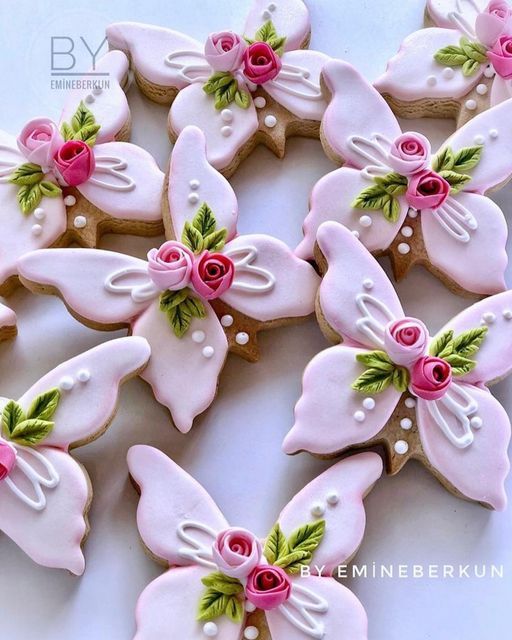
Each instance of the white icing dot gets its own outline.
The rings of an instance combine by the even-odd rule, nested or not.
[[[408,430],[412,427],[412,420],[408,418],[403,418],[400,422],[401,429]]]
[[[410,397],[405,400],[405,406],[408,408],[414,408],[416,405],[416,401],[414,398]]]
[[[485,142],[485,138],[483,135],[479,134],[474,137],[474,141],[476,145],[483,145]]]
[[[495,314],[492,312],[487,312],[483,314],[482,318],[484,322],[488,324],[492,324],[495,322],[496,318]]]
[[[252,603],[248,601],[246,601],[245,604],[245,610],[249,613],[251,613],[255,611],[256,610],[256,606]]]
[[[359,410],[355,412],[353,416],[356,421],[358,422],[362,422],[365,420],[366,416],[366,415],[364,412],[364,411]]]
[[[79,215],[75,217],[74,222],[74,227],[78,229],[84,228],[86,226],[87,222],[87,221],[86,217],[82,215]]]
[[[470,99],[465,102],[465,107],[469,110],[476,110],[477,106],[477,104],[475,100],[474,99]]]
[[[41,234],[43,230],[42,226],[39,224],[34,224],[31,229],[33,235],[37,236],[41,235]]]
[[[230,315],[223,315],[221,318],[221,322],[222,326],[227,327],[229,327],[233,325],[234,320],[232,316]]]
[[[427,79],[427,84],[430,86],[435,86],[437,83],[437,79],[434,75],[430,75]]]
[[[256,108],[261,109],[265,107],[266,105],[266,100],[264,97],[260,96],[259,96],[254,99],[254,104]]]
[[[259,630],[254,626],[248,626],[244,631],[244,638],[247,640],[256,640],[259,636]]]
[[[398,246],[398,252],[403,255],[405,255],[409,253],[411,248],[410,249],[410,245],[406,243],[400,243]]]
[[[373,280],[369,278],[367,278],[363,280],[363,286],[366,290],[370,290],[373,288],[374,284]]]
[[[88,104],[94,103],[95,99],[94,95],[90,94],[88,94],[85,98],[85,102]]]
[[[498,137],[498,130],[496,129],[491,129],[489,132],[489,136],[493,139],[499,138]]]
[[[414,209],[410,208],[408,213],[409,217],[413,219],[414,219],[418,216],[418,212]]]
[[[495,73],[495,71],[492,65],[490,65],[485,69],[484,74],[484,75],[486,78],[490,78],[494,77]]]
[[[469,228],[474,230],[478,228],[478,223],[476,219],[472,216],[470,214],[469,218],[467,215],[466,220],[467,225]]]
[[[325,508],[323,504],[321,503],[314,503],[311,508],[311,514],[315,517],[319,517],[323,516],[325,512]]]
[[[455,73],[453,69],[449,67],[446,67],[443,71],[442,73],[444,78],[447,79],[451,79],[454,77]]]
[[[205,346],[202,351],[203,356],[208,359],[212,358],[215,352],[214,348],[211,346]]]
[[[504,319],[509,320],[511,320],[512,318],[512,310],[508,309],[504,309],[506,310],[503,310],[503,314]]]
[[[223,126],[221,129],[221,133],[224,137],[228,137],[232,135],[232,131],[233,133],[232,127],[228,126]]]
[[[89,370],[85,369],[82,369],[78,371],[77,376],[78,381],[79,381],[84,383],[90,380],[91,375]]]
[[[328,493],[326,499],[328,504],[332,506],[338,505],[339,501],[339,496],[337,492],[333,490]]]
[[[372,224],[372,218],[368,215],[364,215],[359,218],[359,222],[361,226],[366,227],[370,227]]]
[[[264,120],[265,125],[270,128],[272,128],[276,126],[277,122],[277,118],[273,115],[267,115]]]
[[[370,397],[364,399],[362,404],[365,409],[369,410],[373,410],[375,407],[376,403],[374,399]]]
[[[482,419],[480,417],[476,416],[472,418],[471,417],[470,423],[471,427],[475,429],[479,429],[482,427],[483,423]]]
[[[206,335],[204,331],[200,330],[197,330],[192,333],[192,340],[196,343],[200,344],[201,343],[205,341]]]
[[[404,440],[400,440],[395,443],[394,448],[397,454],[403,455],[408,452],[409,447],[408,443]]]
[[[476,91],[479,95],[483,95],[487,94],[488,90],[488,88],[486,84],[480,84],[476,86]]]
[[[70,390],[72,389],[74,385],[74,381],[72,377],[70,376],[64,376],[60,379],[59,383],[59,387],[63,390]]]
[[[34,210],[33,214],[36,219],[41,221],[42,219],[43,221],[46,215],[43,208],[42,208],[39,207]]]
[[[193,180],[190,180],[189,185],[192,190],[198,190],[200,186],[200,184],[199,180],[195,179],[191,179]]]
[[[268,5],[268,10],[272,12],[273,12],[277,9],[277,5],[273,2]]]
[[[69,195],[64,198],[64,204],[67,206],[72,206],[76,204],[76,199],[73,195]]]
[[[199,201],[199,196],[197,193],[193,192],[189,194],[188,198],[188,202],[191,204],[197,204]]]
[[[413,229],[409,226],[404,226],[401,230],[401,234],[405,237],[410,238],[413,234]]]
[[[264,20],[269,20],[272,16],[270,11],[266,9],[262,12],[262,16]]]
[[[359,239],[359,231],[355,230],[352,230],[352,234],[358,239]]]
[[[215,623],[210,621],[204,624],[203,629],[204,634],[208,637],[213,637],[217,636],[218,632],[218,628],[216,624]]]
[[[228,123],[232,122],[234,117],[233,112],[229,109],[223,109],[221,113],[221,118],[224,122]]]
[[[95,86],[93,89],[93,94],[96,95],[100,95],[102,92],[102,88],[99,86]]]
[[[249,335],[245,332],[240,332],[236,334],[235,340],[237,344],[242,345],[246,345],[249,341]]]

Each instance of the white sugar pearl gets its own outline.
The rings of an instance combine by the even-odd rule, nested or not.
[[[315,517],[319,517],[323,516],[325,512],[325,508],[323,504],[321,503],[316,503],[312,505],[311,510],[311,514]]]
[[[202,351],[203,356],[208,359],[212,358],[215,352],[213,347],[211,346],[205,346]]]
[[[199,344],[205,341],[206,335],[204,331],[200,330],[197,330],[192,333],[192,339],[195,343]]]
[[[221,129],[221,133],[224,137],[228,137],[232,135],[232,131],[233,133],[232,127],[228,126],[223,126]]]
[[[244,638],[247,640],[256,640],[259,636],[259,631],[256,627],[252,626],[248,626],[244,631]]]
[[[96,86],[95,88],[94,86],[93,93],[95,95],[100,95],[102,92],[102,88],[98,86]]]
[[[437,83],[437,79],[434,75],[430,75],[427,79],[427,84],[430,86],[435,86]]]
[[[372,224],[372,218],[368,215],[364,215],[359,218],[359,222],[361,226],[366,227],[370,227]]]
[[[411,208],[408,213],[409,217],[413,219],[417,218],[418,214],[418,212],[414,209]]]
[[[409,447],[408,443],[403,440],[400,440],[395,443],[394,448],[397,454],[403,455],[408,452]]]
[[[410,238],[413,234],[413,229],[409,226],[404,226],[401,230],[401,234],[405,237]]]
[[[358,239],[359,239],[359,232],[356,230],[352,230],[352,234]]]
[[[416,400],[413,398],[410,397],[405,400],[405,406],[408,408],[414,408],[416,405]]]
[[[229,327],[233,325],[234,320],[232,316],[230,315],[223,315],[221,318],[221,325],[225,327]]]
[[[265,107],[266,105],[266,100],[264,97],[260,96],[259,96],[254,99],[254,104],[256,108],[261,109]]]
[[[213,622],[208,622],[204,624],[203,629],[203,633],[208,637],[213,637],[217,636],[218,632],[218,628],[216,624]]]
[[[225,122],[230,124],[233,120],[233,116],[234,118],[233,112],[229,109],[223,109],[221,113],[221,119]]]
[[[33,214],[36,219],[41,221],[42,219],[43,221],[46,215],[44,209],[39,207],[34,210]]]
[[[242,345],[246,345],[249,341],[249,335],[245,332],[240,332],[236,334],[235,340],[237,344]]]
[[[272,128],[276,126],[277,122],[277,118],[273,115],[267,115],[265,118],[264,122],[267,127]]]
[[[95,99],[94,95],[90,94],[89,94],[85,97],[85,101],[87,104],[91,104],[94,103]]]
[[[70,390],[72,389],[74,385],[74,381],[72,377],[70,376],[64,376],[60,379],[59,383],[59,387],[63,390]]]
[[[485,313],[484,313],[482,318],[487,324],[491,324],[495,322],[496,318],[495,314],[492,312],[487,312]]]
[[[31,229],[33,235],[37,236],[41,235],[41,234],[43,230],[42,226],[39,224],[34,224]]]
[[[483,422],[481,418],[477,416],[471,418],[470,423],[471,427],[475,429],[480,429],[482,426]]]
[[[512,318],[512,310],[508,309],[505,309],[502,314],[504,319],[507,320],[511,320]]]
[[[72,206],[76,204],[76,199],[73,195],[69,195],[64,198],[64,204],[67,206]]]
[[[480,84],[476,86],[476,91],[479,95],[483,95],[487,94],[488,90],[488,88],[486,84]]]
[[[485,143],[485,139],[484,136],[479,134],[474,137],[474,141],[476,145],[482,145]]]
[[[85,383],[86,382],[90,380],[91,375],[89,370],[85,369],[80,369],[82,370],[78,371],[77,376],[78,381]]]
[[[450,67],[446,67],[443,71],[442,73],[444,78],[447,79],[451,79],[453,78],[455,74],[454,70]]]
[[[87,223],[87,221],[86,217],[82,215],[77,215],[79,216],[76,216],[73,223],[75,228],[80,229],[85,227]]]
[[[491,139],[497,139],[499,134],[497,129],[492,129],[489,131],[489,135]]]
[[[495,73],[495,71],[492,65],[489,65],[484,71],[484,75],[486,78],[490,78],[494,77]]]
[[[369,278],[366,278],[363,282],[363,286],[366,290],[370,290],[373,288],[374,284],[373,280]]]
[[[199,201],[199,197],[197,193],[193,192],[189,194],[188,198],[188,202],[193,205],[198,203]]]
[[[200,186],[200,184],[199,180],[195,179],[191,179],[189,183],[189,187],[193,190],[198,190]]]
[[[362,422],[364,421],[366,416],[364,412],[359,410],[360,411],[356,411],[353,416],[356,421],[358,422]]]
[[[248,601],[246,601],[245,604],[245,608],[246,612],[251,613],[255,611],[256,610],[256,606],[252,603]]]
[[[403,418],[400,422],[400,425],[402,429],[407,430],[411,429],[412,425],[412,423],[411,419],[407,418]]]
[[[398,252],[403,255],[405,255],[409,253],[411,248],[410,249],[410,245],[406,243],[400,243],[398,246]]]
[[[474,99],[470,99],[465,102],[465,105],[468,110],[476,110],[477,106],[477,104],[475,100]]]
[[[332,506],[338,505],[339,501],[339,494],[335,491],[330,491],[327,495],[326,499],[328,504]]]
[[[364,399],[362,404],[365,409],[369,410],[373,410],[375,407],[376,403],[374,399],[370,397]]]

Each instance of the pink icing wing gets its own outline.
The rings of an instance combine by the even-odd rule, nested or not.
[[[204,57],[202,44],[186,35],[165,28],[132,22],[122,22],[113,24],[107,27],[107,36],[110,47],[116,49],[120,49],[129,55],[137,72],[145,79],[153,84],[181,89],[198,79],[207,79],[212,72]]]
[[[36,219],[33,214],[24,214],[21,210],[17,201],[18,186],[8,182],[8,177],[16,166],[26,163],[24,157],[18,152],[15,138],[0,130],[0,221],[2,232],[2,239],[0,243],[0,284],[10,277],[16,274],[16,260],[25,253],[44,247],[50,247],[66,230],[66,212],[62,197],[49,198],[44,197],[39,206],[44,215],[44,219]]]
[[[94,146],[96,169],[90,178],[78,187],[79,191],[94,205],[106,213],[116,218],[127,220],[138,220],[150,222],[161,220],[161,199],[164,181],[164,176],[153,157],[145,150],[133,144],[122,142],[110,142]]]
[[[189,125],[196,125],[205,133],[208,158],[209,162],[216,168],[221,170],[229,166],[240,150],[258,130],[258,119],[253,101],[246,110],[233,103],[228,106],[232,116],[228,125],[222,118],[222,110],[215,109],[213,98],[205,93],[200,83],[195,83],[180,92],[172,104],[170,114],[170,126],[177,136]]]
[[[422,234],[430,262],[466,290],[479,294],[492,294],[506,289],[504,276],[508,261],[506,252],[507,226],[503,213],[499,207],[487,197],[476,194],[463,192],[449,199],[446,204],[435,211],[423,211],[421,218]]]
[[[472,357],[476,362],[476,367],[462,378],[464,382],[475,384],[489,383],[504,377],[512,370],[512,291],[508,291],[489,297],[467,308],[445,325],[438,335],[450,329],[454,331],[455,336],[469,330],[477,328],[483,325],[488,327],[487,333],[477,353]]]
[[[171,158],[169,177],[168,198],[174,233],[176,238],[180,239],[185,221],[192,221],[200,205],[206,202],[213,212],[217,222],[217,228],[225,227],[228,231],[228,239],[235,237],[238,214],[238,203],[234,192],[228,181],[215,169],[208,162],[206,151],[206,137],[198,127],[191,126],[185,128],[176,141]]]
[[[215,397],[219,375],[223,367],[228,349],[226,336],[218,319],[210,306],[204,302],[207,316],[203,319],[194,318],[188,331],[182,338],[176,337],[167,319],[166,314],[159,309],[158,302],[154,302],[133,324],[133,334],[146,337],[152,349],[152,356],[148,366],[141,375],[152,387],[157,400],[169,408],[177,428],[184,433],[190,430],[194,418],[208,408]],[[196,343],[192,336],[203,338],[203,333],[205,338]],[[209,349],[205,351],[206,347],[213,347],[213,355]]]
[[[377,134],[393,142],[402,132],[396,118],[385,101],[373,87],[348,63],[338,60],[331,60],[323,68],[323,78],[332,97],[321,125],[328,143],[335,153],[360,170],[370,164],[382,165],[382,157],[374,147],[366,145],[364,151],[369,155],[361,155],[361,137],[372,145]]]
[[[473,27],[478,13],[484,10],[489,3],[489,0],[427,0],[427,8],[429,15],[434,23],[439,27],[452,28],[457,28],[457,19],[454,14],[458,17],[463,18],[469,26]]]
[[[8,307],[0,303],[0,330],[5,329],[9,327],[15,327],[17,320],[16,315],[14,311]]]
[[[253,0],[252,5],[244,29],[244,35],[253,39],[261,26],[269,20],[273,23],[279,36],[286,37],[285,47],[286,51],[298,49],[307,44],[310,32],[310,23],[309,12],[303,0],[278,0],[269,3],[268,0]]]
[[[149,345],[144,339],[135,337],[124,337],[104,343],[63,363],[48,373],[35,383],[19,400],[20,405],[27,410],[36,397],[54,388],[60,388],[60,397],[57,409],[51,420],[55,423],[53,429],[44,441],[45,445],[66,448],[76,446],[100,435],[111,420],[116,410],[120,386],[127,379],[142,369],[150,357]]]
[[[303,380],[303,393],[295,408],[295,424],[284,440],[283,448],[286,453],[291,454],[304,450],[317,454],[331,454],[342,450],[349,446],[367,441],[375,436],[385,425],[399,401],[400,394],[392,385],[381,393],[372,397],[375,403],[373,410],[366,410],[363,405],[363,401],[370,396],[363,394],[352,389],[351,385],[364,372],[364,366],[356,361],[356,356],[360,351],[350,347],[336,346],[321,352],[315,356],[305,369]]]
[[[355,553],[362,541],[366,520],[363,499],[382,474],[383,466],[380,456],[375,453],[367,452],[346,459],[336,464],[312,481],[294,497],[281,513],[278,520],[285,535],[289,536],[297,529],[312,520],[311,511],[312,504],[326,505],[325,513],[322,517],[326,524],[324,537],[314,553],[312,565],[325,576],[329,576],[337,567],[345,562]],[[331,493],[339,499],[336,504],[327,504],[327,497]]]
[[[390,60],[386,72],[375,82],[375,86],[382,94],[389,94],[401,100],[408,101],[420,100],[425,98],[444,99],[457,99],[466,95],[479,82],[484,69],[482,65],[479,71],[468,77],[464,76],[459,68],[454,68],[454,75],[445,73],[446,67],[435,60],[434,56],[439,50],[448,46],[459,46],[460,38],[465,34],[455,29],[428,28],[417,31],[408,36],[403,42],[397,55]]]
[[[387,276],[379,264],[349,230],[335,222],[325,222],[319,228],[317,240],[320,249],[328,264],[328,269],[320,286],[319,301],[324,318],[332,328],[343,338],[364,346],[382,348],[384,328],[389,322],[404,316],[399,299]]]
[[[321,121],[327,105],[324,99],[320,85],[320,76],[323,66],[331,59],[324,54],[315,51],[303,50],[285,52],[282,58],[282,70],[275,79],[265,84],[265,89],[270,96],[296,116],[302,119]]]
[[[224,247],[223,253],[231,258],[235,265],[235,276],[231,288],[222,296],[222,300],[235,309],[261,322],[266,322],[286,318],[304,317],[314,312],[316,294],[320,280],[312,266],[296,257],[286,244],[269,236],[255,235],[238,236]]]
[[[42,488],[46,504],[44,509],[36,510],[24,503],[12,490],[12,485],[32,499],[36,498],[34,487],[25,474],[20,470],[19,463],[6,481],[0,483],[0,529],[8,536],[30,557],[38,564],[52,568],[65,569],[77,575],[81,575],[85,568],[85,560],[81,548],[81,544],[87,531],[87,527],[84,517],[90,497],[89,483],[84,471],[67,453],[50,447],[38,447],[33,450],[27,449],[18,449],[18,455],[44,478],[48,478],[48,469],[42,462],[41,455],[58,478],[58,484],[52,488]]]
[[[352,204],[356,197],[371,184],[359,170],[343,167],[324,176],[314,186],[310,200],[311,208],[303,224],[304,239],[298,246],[295,254],[304,259],[312,259],[314,255],[314,248],[318,229],[322,223],[331,220],[342,224],[352,231],[358,231],[359,239],[369,251],[382,251],[388,248],[396,236],[407,214],[408,206],[403,196],[398,198],[401,207],[399,219],[394,223],[388,221],[381,212],[369,212],[352,208]],[[370,214],[372,222],[371,226],[362,226],[361,221],[362,215],[366,219]]]
[[[109,74],[105,77],[97,77],[97,89],[77,89],[70,92],[65,102],[61,116],[61,121],[70,122],[80,102],[84,101],[86,107],[94,114],[96,122],[101,126],[96,142],[100,143],[112,140],[116,135],[130,119],[130,112],[127,100],[122,85],[127,77],[129,65],[126,55],[120,51],[111,51],[98,60],[92,72],[104,74]],[[89,76],[82,79],[90,86],[90,82],[94,77]],[[102,88],[102,84],[108,84],[107,88]]]
[[[512,97],[512,80],[507,80],[498,75],[497,74],[494,78],[491,89],[490,100],[491,107],[496,105],[507,100]]]
[[[465,186],[464,190],[484,193],[489,189],[502,184],[512,176],[512,130],[505,125],[512,120],[512,100],[508,100],[478,115],[453,134],[443,146],[450,146],[455,153],[466,147],[482,144],[482,151],[479,163],[468,172],[472,180]]]
[[[419,399],[417,407],[418,426],[424,451],[431,465],[459,491],[467,498],[480,502],[497,510],[504,510],[507,500],[504,485],[510,467],[507,452],[511,430],[510,421],[503,407],[487,390],[464,384],[456,385],[459,394],[465,394],[455,409],[440,401],[430,402]],[[446,434],[458,437],[464,436],[466,443],[473,438],[472,442],[463,448],[456,446]],[[450,398],[457,401],[458,397],[449,393],[443,399]],[[461,409],[473,405],[464,411]]]
[[[292,597],[279,608],[266,612],[266,617],[273,640],[304,640],[309,637],[342,640],[367,640],[368,621],[366,613],[361,603],[351,591],[332,578],[313,576],[305,578],[293,578]]]
[[[202,640],[206,637],[203,628],[205,623],[197,621],[197,608],[205,589],[201,581],[210,571],[200,567],[178,567],[169,571],[155,580],[144,590],[139,599],[136,612],[137,631],[134,640],[160,640],[164,638],[173,638],[185,640]],[[242,624],[233,622],[226,616],[222,616],[214,620],[217,630],[216,637],[220,640],[240,640],[242,631]]]
[[[228,523],[210,496],[201,485],[163,453],[156,449],[145,445],[131,447],[128,454],[128,464],[131,475],[141,492],[137,515],[137,522],[140,534],[147,548],[158,558],[167,562],[170,566],[199,564],[214,570],[211,555],[211,549],[217,534],[228,527]]]
[[[61,294],[67,306],[81,319],[111,327],[116,327],[121,323],[126,323],[139,314],[148,306],[150,298],[136,302],[133,297],[134,291],[144,292],[150,282],[147,272],[147,262],[124,254],[96,249],[54,249],[36,251],[25,255],[17,262],[20,276],[29,281],[55,289]]]

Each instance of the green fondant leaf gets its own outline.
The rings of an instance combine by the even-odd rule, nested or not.
[[[477,63],[484,63],[488,61],[487,54],[487,50],[485,46],[477,42],[469,41],[466,37],[462,37],[460,41],[460,46],[467,58]]]
[[[37,444],[46,438],[53,429],[54,423],[49,421],[34,418],[32,419],[27,419],[17,424],[11,433],[10,437],[14,441],[22,445],[32,446]]]
[[[190,295],[180,304],[185,307],[192,317],[202,319],[206,317],[206,310],[204,305],[202,301],[194,296]]]
[[[93,124],[91,125],[87,125],[83,127],[74,136],[74,140],[82,140],[87,144],[92,147],[96,141],[97,135],[101,128],[101,126],[97,124]]]
[[[190,249],[196,254],[200,254],[203,249],[203,237],[200,231],[188,221],[185,223],[182,235],[182,243]]]
[[[289,547],[285,536],[278,522],[273,527],[266,540],[263,553],[269,564],[275,564],[282,558],[289,554]]]
[[[407,190],[408,181],[406,177],[399,174],[399,173],[394,172],[382,177],[375,177],[374,180],[380,186],[391,196],[399,196],[404,194]]]
[[[476,362],[472,360],[459,355],[453,353],[445,358],[446,362],[448,362],[452,368],[452,376],[458,376],[465,375],[475,368]]]
[[[481,63],[477,61],[472,59],[468,59],[462,66],[462,72],[465,77],[469,77],[475,74],[480,67]]]
[[[324,520],[318,520],[318,521],[304,525],[295,530],[290,536],[288,540],[288,545],[290,552],[307,552],[312,555],[320,544],[324,536],[326,524]]]
[[[207,588],[200,601],[199,606],[198,620],[206,622],[217,618],[223,615],[226,611],[228,605],[229,597],[222,593],[212,588]]]
[[[42,195],[48,197],[57,197],[62,194],[62,190],[60,186],[50,181],[42,180],[39,185]]]
[[[17,167],[9,177],[9,181],[18,185],[31,185],[38,184],[44,177],[41,166],[33,163],[26,163]]]
[[[81,139],[76,137],[84,128],[96,124],[94,115],[85,105],[83,101],[81,101],[76,111],[71,120],[71,127],[74,134],[72,139]]]
[[[232,83],[235,80],[231,73],[227,72],[216,72],[211,76],[203,86],[203,89],[208,95],[215,94],[217,90]]]
[[[483,148],[483,146],[479,145],[477,146],[467,147],[463,148],[455,154],[453,166],[451,167],[453,171],[460,173],[465,173],[477,166],[481,159]]]
[[[382,392],[389,387],[393,379],[393,370],[389,371],[385,371],[381,369],[370,368],[360,375],[352,385],[353,390],[370,394],[377,394]]]
[[[225,610],[225,614],[229,619],[235,623],[241,623],[244,618],[245,613],[244,609],[244,605],[242,600],[234,596],[233,596],[228,599],[228,602]]]
[[[187,332],[190,326],[192,318],[192,315],[187,305],[182,303],[168,309],[167,314],[169,321],[174,332],[177,337],[180,338]]]
[[[488,332],[488,327],[480,327],[478,328],[469,330],[462,333],[453,340],[453,352],[460,356],[467,357],[473,356],[479,349]]]
[[[392,382],[397,391],[404,393],[407,389],[409,385],[410,381],[410,374],[407,368],[403,367],[396,367],[393,372]]]
[[[63,122],[61,126],[61,134],[65,141],[68,141],[73,139],[74,133],[72,128],[67,122]]]
[[[393,370],[395,366],[385,351],[373,351],[371,352],[361,353],[356,356],[356,360],[361,363],[370,368],[380,369],[388,372]]]
[[[32,403],[27,413],[27,419],[33,419],[48,420],[52,418],[58,406],[61,394],[58,388],[54,388],[46,392],[37,396]]]
[[[40,204],[42,197],[41,189],[39,184],[33,184],[29,185],[21,185],[17,194],[17,199],[22,212],[25,214],[29,214]]]
[[[2,425],[5,429],[9,437],[17,424],[26,420],[26,416],[22,408],[18,403],[11,399],[6,405],[3,410],[2,417]]]
[[[212,251],[219,251],[224,247],[227,236],[227,228],[223,228],[218,230],[211,233],[203,238],[203,245],[202,249]]]
[[[236,104],[240,107],[244,109],[248,109],[251,103],[251,97],[249,93],[243,90],[237,89],[234,100]]]
[[[160,309],[163,311],[167,311],[176,306],[181,304],[188,297],[190,293],[189,289],[185,288],[178,291],[173,291],[167,290],[162,293],[160,297]]]
[[[283,36],[276,36],[269,39],[268,43],[278,56],[282,56],[284,52],[284,49],[287,38]]]
[[[445,358],[450,355],[453,351],[453,337],[454,333],[451,329],[442,334],[434,340],[430,346],[429,351],[430,355],[434,357]]]
[[[440,172],[445,170],[449,170],[453,169],[455,160],[453,152],[450,147],[445,147],[435,156],[432,162],[432,167],[435,172]]]
[[[214,215],[211,209],[205,201],[201,206],[196,213],[192,222],[193,227],[199,231],[202,237],[204,237],[208,235],[215,230],[216,226],[216,220]]]
[[[230,577],[220,572],[214,572],[202,578],[202,582],[205,586],[213,589],[225,595],[234,595],[243,592],[244,588],[242,584],[238,579]]]
[[[388,201],[384,204],[383,211],[384,217],[391,222],[396,222],[400,215],[400,206],[399,201],[395,198],[389,195]]]
[[[232,82],[224,86],[218,88],[215,94],[215,107],[217,110],[221,110],[229,106],[233,102],[238,91],[238,82],[233,77]]]
[[[455,194],[461,191],[463,187],[471,181],[471,176],[455,172],[455,171],[444,170],[440,172],[439,176],[440,175],[450,184],[451,188],[451,195]]]
[[[390,199],[390,195],[386,191],[381,185],[375,184],[363,190],[352,203],[351,207],[357,209],[382,210],[385,204]]]
[[[441,65],[452,67],[462,66],[467,61],[468,57],[462,48],[454,45],[450,45],[437,51],[434,55],[434,59]]]
[[[302,566],[310,564],[312,559],[312,553],[304,550],[298,550],[289,553],[276,561],[274,564],[285,570],[287,573],[294,574],[298,574]]]
[[[254,42],[269,42],[269,40],[273,38],[277,38],[278,36],[277,32],[273,23],[271,20],[267,20],[260,28],[255,35]]]

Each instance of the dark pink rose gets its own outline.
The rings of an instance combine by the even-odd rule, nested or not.
[[[417,133],[404,133],[396,139],[391,147],[389,154],[389,163],[393,170],[404,176],[412,175],[423,170],[428,166],[430,159],[431,145],[426,137]]]
[[[410,177],[406,194],[406,199],[409,205],[417,210],[428,209],[436,209],[442,205],[449,196],[451,188],[449,183],[441,176],[432,170],[427,170]]]
[[[416,319],[407,317],[400,320],[395,321],[387,325],[384,335],[384,344],[386,352],[394,363],[403,366],[410,366],[419,358],[425,354],[429,336],[428,330],[422,322]]]
[[[219,253],[211,253],[205,250],[200,256],[196,258],[193,267],[191,279],[192,284],[196,292],[204,299],[209,300],[219,297],[229,289],[232,283],[234,276],[234,265],[231,259]]]
[[[68,186],[76,186],[85,183],[95,170],[95,159],[91,147],[84,142],[79,140],[71,140],[64,143],[55,155],[54,160],[54,165],[57,171],[60,176]]]
[[[492,49],[487,54],[489,59],[498,75],[505,79],[512,79],[512,36],[504,35],[497,40]]]
[[[271,565],[260,565],[250,574],[247,581],[245,594],[248,601],[261,610],[270,610],[278,607],[289,599],[291,592],[291,582],[284,570],[279,567]]]
[[[208,63],[214,71],[229,72],[237,70],[241,65],[244,52],[247,47],[246,43],[236,34],[230,31],[224,31],[209,35],[205,45],[205,56]]]
[[[160,289],[179,290],[188,286],[190,282],[194,259],[194,255],[191,250],[181,243],[176,241],[166,241],[159,249],[153,248],[148,254],[148,272],[151,279]]]
[[[20,151],[28,161],[47,169],[53,164],[53,159],[58,150],[64,143],[64,141],[56,125],[50,120],[46,118],[38,118],[31,121],[24,127],[17,140],[17,144]]]
[[[411,389],[414,394],[419,397],[426,400],[435,400],[441,398],[446,392],[452,380],[452,370],[450,364],[444,360],[436,357],[426,356],[418,360],[414,366],[411,373]]]
[[[281,59],[274,51],[270,45],[265,42],[255,42],[246,49],[243,56],[243,61],[244,65],[243,72],[247,79],[254,84],[261,85],[275,78],[280,72],[282,65]]]
[[[0,442],[0,481],[1,481],[8,477],[15,465],[16,459],[16,453],[13,447],[4,442]]]
[[[224,531],[219,534],[216,541],[213,546],[213,559],[221,572],[233,578],[242,579],[246,578],[255,568],[258,564],[260,560],[262,552],[261,544],[254,535],[245,529],[235,528],[231,528]]]
[[[492,0],[485,10],[477,16],[475,24],[475,29],[478,41],[487,46],[492,47],[500,36],[506,33],[510,33],[512,26],[512,10],[506,1],[502,0]]]

